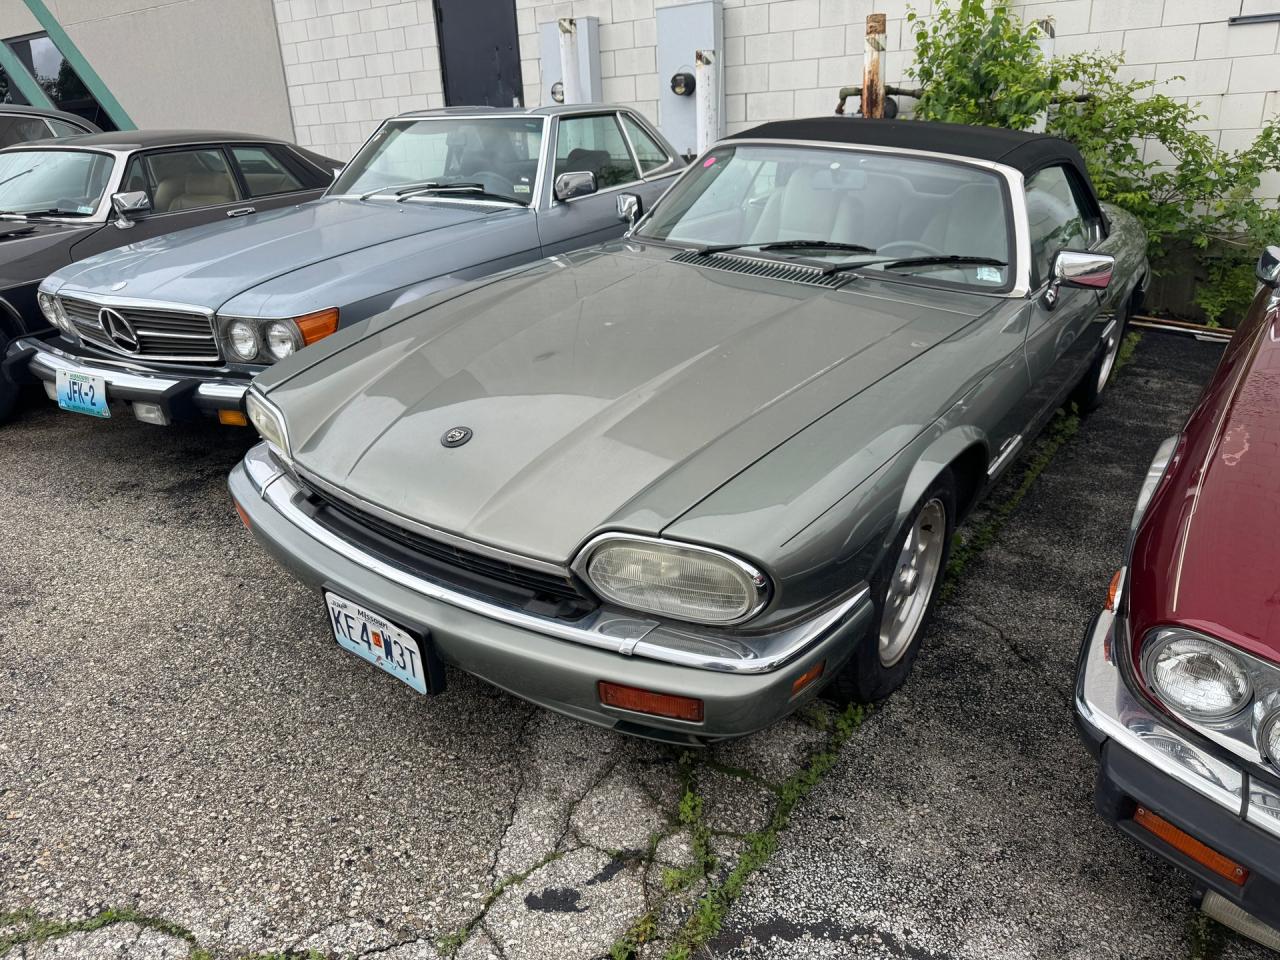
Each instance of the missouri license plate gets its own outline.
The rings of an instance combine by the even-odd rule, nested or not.
[[[107,403],[107,392],[104,378],[60,370],[56,374],[56,392],[58,405],[65,410],[102,418],[110,418],[110,413]]]
[[[359,604],[327,591],[325,596],[333,632],[340,646],[373,664],[423,694],[427,692],[427,668],[420,645],[412,635]]]

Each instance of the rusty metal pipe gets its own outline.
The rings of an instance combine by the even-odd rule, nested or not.
[[[884,86],[882,54],[886,47],[887,15],[882,13],[872,13],[867,16],[863,80],[861,98],[861,111],[864,118],[882,119],[884,111]]]

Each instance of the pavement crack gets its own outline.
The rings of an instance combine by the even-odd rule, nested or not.
[[[1043,662],[1022,650],[1014,639],[1008,636],[1000,626],[988,620],[962,604],[960,611],[997,635],[1006,648],[1021,662],[1032,670],[1039,678],[1044,687],[1063,696],[1070,696],[1070,690],[1054,682],[1053,675],[1045,670]]]

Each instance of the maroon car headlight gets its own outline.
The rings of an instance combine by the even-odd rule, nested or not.
[[[736,557],[706,547],[625,535],[606,535],[589,544],[574,567],[603,599],[626,608],[699,623],[728,625],[742,622],[760,612],[769,596],[769,581],[762,572]]]
[[[1170,628],[1160,630],[1145,644],[1143,654],[1143,673],[1152,690],[1170,709],[1194,721],[1222,720],[1240,714],[1253,700],[1253,686],[1248,669],[1241,656],[1225,644],[1186,630]]]
[[[1264,722],[1261,728],[1259,738],[1262,751],[1266,758],[1273,766],[1280,768],[1280,710],[1275,710]]]

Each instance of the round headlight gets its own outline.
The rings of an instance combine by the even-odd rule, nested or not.
[[[300,336],[294,326],[288,321],[272,321],[265,326],[263,336],[267,351],[271,357],[277,360],[282,360],[296,352],[300,345]]]
[[[38,292],[37,299],[39,309],[47,321],[60,329],[66,329],[63,316],[53,295],[43,292]]]
[[[227,327],[227,337],[232,352],[236,358],[245,361],[252,361],[259,354],[259,343],[256,328],[250,323],[243,320],[234,320]]]
[[[1241,659],[1224,646],[1209,639],[1174,631],[1165,631],[1160,635],[1144,658],[1146,675],[1154,690],[1167,705],[1188,717],[1204,720],[1222,719],[1239,713],[1252,699],[1252,683]]]
[[[1264,721],[1261,729],[1260,742],[1261,750],[1274,767],[1280,768],[1280,711],[1276,711]]]
[[[767,597],[768,582],[764,575],[747,564],[732,557],[703,548],[635,539],[618,538],[604,541],[590,552],[585,570],[586,577],[603,598],[624,607],[702,623],[734,623],[745,619],[758,612]]]

